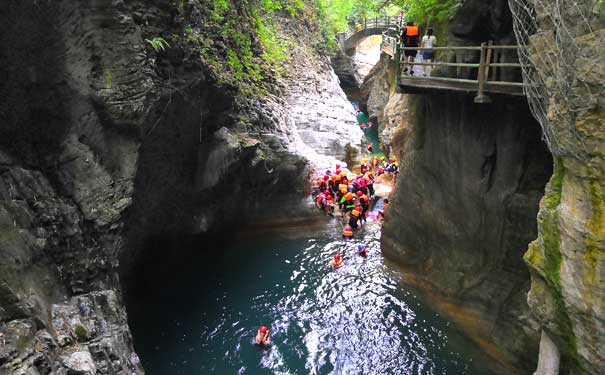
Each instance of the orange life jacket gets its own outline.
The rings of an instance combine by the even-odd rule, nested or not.
[[[348,237],[353,237],[353,232],[351,228],[350,227],[346,227],[343,232],[343,236]]]
[[[332,180],[335,181],[340,181],[341,177],[339,174],[333,174],[331,177]]]
[[[406,36],[409,37],[415,36],[419,36],[419,31],[418,26],[407,26],[405,27],[406,31]]]
[[[360,211],[356,210],[358,209],[353,209],[355,210],[352,210],[351,214],[356,217],[359,217],[360,215]]]
[[[354,195],[350,192],[348,192],[345,196],[345,200],[348,201],[352,201],[354,199]]]

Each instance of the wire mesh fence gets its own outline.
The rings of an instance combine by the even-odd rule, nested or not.
[[[526,96],[533,114],[542,127],[544,136],[553,153],[560,156],[568,154],[579,147],[570,147],[564,143],[573,140],[583,146],[583,140],[573,123],[580,112],[593,110],[597,104],[594,87],[580,76],[576,68],[576,62],[581,59],[591,58],[589,49],[581,48],[579,37],[594,33],[591,23],[595,17],[600,17],[599,12],[604,0],[509,0],[509,5],[513,15],[514,29],[519,45],[519,57],[522,65]],[[548,126],[549,120],[567,125],[558,127]]]

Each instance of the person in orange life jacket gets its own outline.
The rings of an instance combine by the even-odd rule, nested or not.
[[[345,227],[343,231],[343,238],[346,239],[353,238],[353,232],[352,228],[349,225],[345,226]]]
[[[317,186],[320,192],[321,191],[325,191],[328,187],[327,182],[328,178],[329,177],[324,175],[324,177],[317,180]]]
[[[377,156],[374,156],[372,163],[372,169],[375,173],[376,171],[378,166],[379,160]]]
[[[332,265],[334,268],[338,268],[343,264],[343,260],[341,255],[339,254],[335,254],[333,258]]]
[[[383,220],[385,217],[385,212],[389,204],[389,201],[386,197],[383,201],[384,204],[383,209],[378,211],[379,218],[380,217],[382,217]]]
[[[357,248],[357,254],[364,257],[367,257],[367,250],[366,246],[362,245],[358,245]]]
[[[351,228],[356,229],[358,226],[359,218],[361,214],[361,208],[357,207],[355,207],[351,212],[351,213],[348,224]]]
[[[352,211],[355,206],[355,202],[354,204],[355,199],[354,194],[350,192],[347,192],[341,199],[340,204],[341,202],[341,207],[345,208],[344,209],[344,212],[348,212]]]
[[[369,201],[368,196],[364,194],[360,191],[357,192],[358,198],[358,200],[361,207],[361,216],[360,220],[364,223],[366,222],[366,218],[367,214],[366,214],[369,208]]]
[[[336,193],[338,190],[338,186],[340,182],[340,175],[332,174],[330,177],[329,184],[328,182],[329,189],[332,193]]]
[[[256,344],[262,346],[269,346],[271,341],[270,340],[269,336],[270,332],[266,326],[260,326],[257,332],[257,334],[255,340]]]
[[[370,143],[367,148],[368,152],[371,153],[373,152],[373,148],[374,144],[372,143]]]
[[[411,20],[402,31],[401,38],[404,47],[410,47],[417,48],[419,44],[419,29],[414,24]],[[408,65],[409,65],[410,74],[413,75],[413,65],[406,64],[407,63],[413,62],[417,54],[417,50],[404,50],[404,68],[403,72],[406,73],[408,70]]]
[[[363,207],[360,205],[359,205],[354,209],[356,210],[361,213],[360,214],[358,217],[359,219],[359,224],[362,225],[366,223],[366,217],[363,213]]]

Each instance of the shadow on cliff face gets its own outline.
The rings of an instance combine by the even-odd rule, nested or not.
[[[494,103],[489,105],[472,104],[472,97],[455,94],[434,94],[417,98],[413,104],[415,117],[408,129],[401,129],[407,136],[394,138],[402,143],[394,145],[402,166],[397,187],[383,231],[383,252],[409,270],[408,279],[432,296],[445,313],[462,325],[496,357],[516,367],[531,369],[535,362],[538,344],[538,325],[530,315],[525,301],[529,285],[529,274],[522,257],[528,245],[536,236],[536,216],[545,185],[552,172],[552,158],[541,138],[540,128],[531,115],[524,99],[494,98]]]
[[[64,61],[65,49],[57,25],[58,11],[56,5],[42,4],[36,6],[26,1],[22,2],[11,1],[3,5],[1,41],[3,47],[0,52],[0,146],[19,156],[31,164],[39,164],[42,160],[42,156],[49,156],[57,151],[69,125],[69,113],[65,106],[64,98],[68,97],[70,91],[65,83]]]

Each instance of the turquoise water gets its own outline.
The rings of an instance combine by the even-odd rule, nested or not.
[[[380,147],[379,137],[378,132],[378,124],[375,124],[371,127],[367,127],[364,129],[362,129],[366,142],[374,144],[372,155],[375,155],[379,157],[384,156],[384,154]],[[369,116],[365,113],[359,112],[356,117],[358,124],[366,123],[367,125],[370,120]],[[360,107],[356,101],[351,101],[352,104],[355,110]]]
[[[429,309],[401,284],[401,273],[383,258],[379,250],[380,226],[373,223],[357,232],[356,242],[344,242],[340,239],[341,225],[334,220],[310,228],[299,228],[254,234],[235,240],[224,238],[184,244],[155,241],[153,251],[161,250],[166,256],[162,265],[148,266],[140,276],[139,299],[129,301],[129,313],[137,350],[149,375],[250,374],[467,374],[485,373],[475,367],[484,360],[452,326]],[[258,325],[268,325],[274,345],[266,351],[252,344]],[[344,266],[336,271],[330,267],[331,257],[337,252],[344,254]],[[357,257],[354,247],[362,242],[370,249],[368,258]],[[174,259],[177,250],[189,254],[185,259]]]

